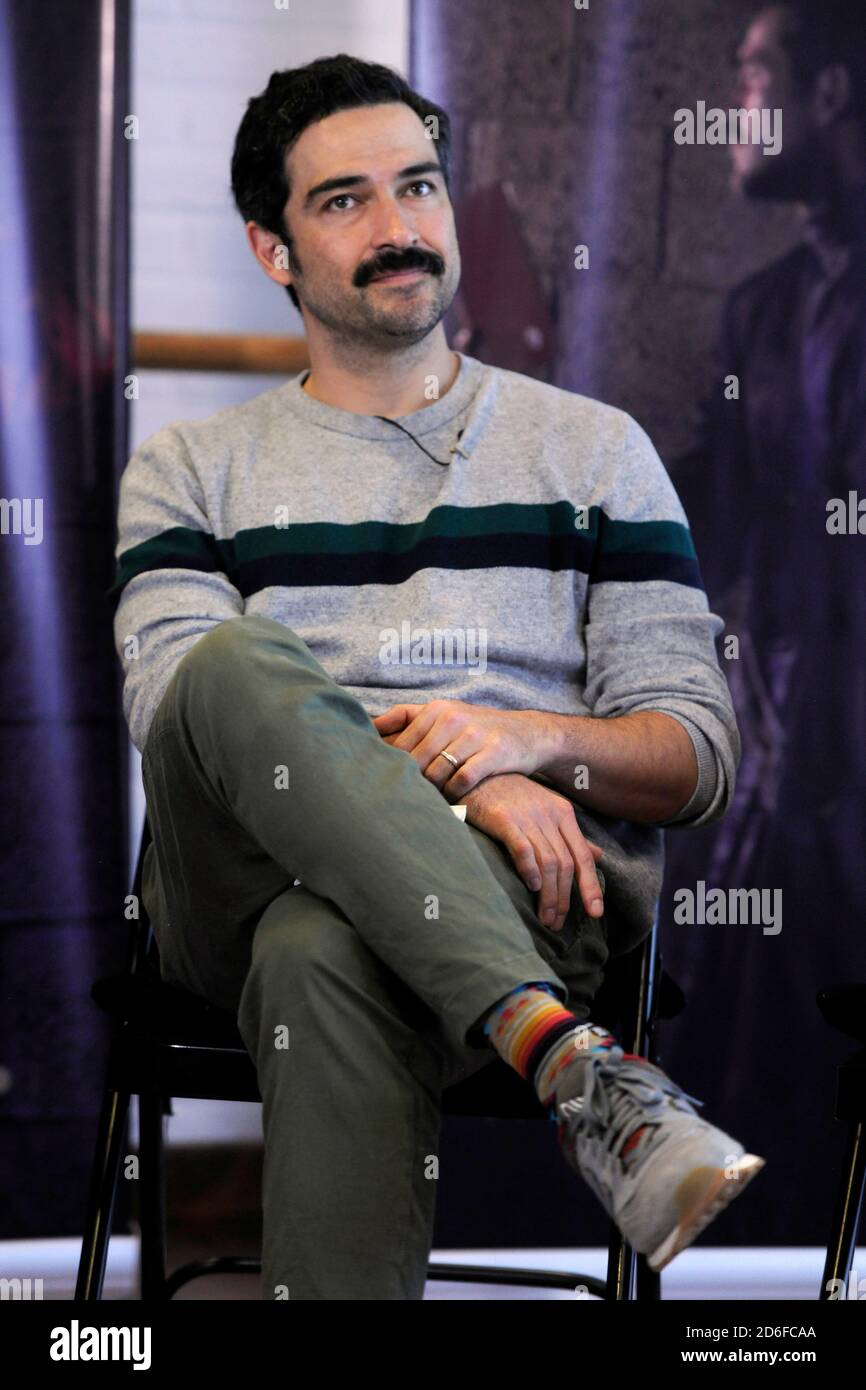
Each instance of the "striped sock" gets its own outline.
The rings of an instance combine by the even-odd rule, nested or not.
[[[531,982],[511,992],[490,1011],[484,1024],[484,1033],[501,1058],[534,1087],[542,1104],[550,1107],[553,1103],[556,1083],[565,1069],[595,1052],[607,1050],[615,1044],[615,1038],[604,1029],[590,1023],[580,1024],[573,1013],[562,1005],[550,985],[545,982]]]

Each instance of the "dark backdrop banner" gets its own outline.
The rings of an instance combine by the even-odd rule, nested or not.
[[[865,976],[866,846],[866,538],[826,531],[826,502],[866,494],[866,287],[862,188],[828,225],[803,225],[794,202],[744,197],[733,190],[729,149],[675,141],[676,111],[731,107],[734,53],[761,4],[736,0],[594,0],[585,8],[559,1],[413,0],[412,85],[450,111],[454,126],[455,204],[492,196],[506,180],[530,272],[539,281],[557,333],[550,369],[539,359],[522,370],[627,410],[647,429],[678,487],[692,526],[711,606],[726,622],[717,647],[737,708],[744,748],[735,804],[718,826],[667,832],[667,869],[659,913],[665,966],[686,992],[687,1008],[662,1031],[662,1065],[714,1122],[769,1160],[765,1174],[701,1240],[701,1244],[824,1244],[827,1239],[843,1139],[833,1120],[834,1066],[856,1046],[828,1028],[814,1002],[819,985]],[[436,1239],[438,1244],[582,1244],[605,1240],[606,1222],[537,1129],[455,1119],[446,1123],[445,1146],[469,1150],[470,1163],[443,1164]],[[481,303],[490,244],[460,243],[466,284],[459,329],[484,359],[506,367],[528,325],[525,299],[510,300],[508,274],[497,287],[493,313]],[[678,893],[761,889],[777,920],[677,922]],[[513,321],[503,330],[503,304],[511,303]]]
[[[127,739],[118,700],[118,677],[105,592],[112,581],[116,475],[126,456],[123,380],[127,359],[127,196],[124,118],[128,113],[128,0],[54,0],[38,6],[0,0],[0,487],[3,522],[0,538],[0,765],[2,769],[0,872],[0,1238],[81,1234],[105,1056],[106,1030],[88,992],[94,979],[124,961],[123,913],[126,878]]]

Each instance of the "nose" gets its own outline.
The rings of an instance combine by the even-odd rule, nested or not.
[[[386,197],[378,204],[373,233],[373,244],[377,247],[389,245],[404,249],[412,245],[417,238],[411,217],[407,215],[401,203],[393,197]]]

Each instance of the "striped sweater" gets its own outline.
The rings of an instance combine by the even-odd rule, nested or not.
[[[127,464],[120,484],[116,580],[110,592],[116,648],[124,670],[123,706],[132,741],[143,751],[155,710],[180,659],[212,626],[244,613],[262,614],[294,628],[331,676],[373,715],[400,701],[458,699],[505,709],[534,709],[605,718],[643,710],[664,711],[684,725],[695,747],[699,772],[692,798],[666,826],[704,825],[721,817],[731,800],[741,748],[732,703],[714,648],[723,621],[709,610],[685,514],[659,457],[643,428],[622,411],[461,353],[457,379],[442,397],[394,421],[321,403],[302,389],[307,373],[202,421],[169,423],[141,444]],[[619,951],[628,949],[649,930],[663,869],[663,827],[616,820],[582,807],[573,796],[583,832],[602,846],[608,927]]]

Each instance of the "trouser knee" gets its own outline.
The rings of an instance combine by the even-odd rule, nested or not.
[[[262,914],[253,939],[250,969],[243,985],[237,1019],[245,1045],[260,1065],[271,1060],[277,1038],[288,1048],[309,1048],[308,1060],[318,1051],[331,1060],[344,1049],[357,1065],[365,1048],[377,1065],[407,1065],[434,1095],[439,1093],[443,1058],[428,1038],[436,1019],[429,1007],[369,949],[355,928],[330,902],[298,886],[281,893]]]
[[[372,732],[376,729],[360,702],[337,684],[294,630],[275,620],[257,614],[244,614],[217,624],[195,643],[179,662],[165,693],[163,718],[185,722],[212,710],[229,719],[233,728],[245,718],[276,716],[287,735],[304,723],[304,741],[322,731],[334,714]],[[290,712],[290,722],[282,717]]]
[[[289,652],[307,651],[301,638],[290,628],[272,619],[253,614],[242,614],[217,624],[200,637],[181,659],[173,675],[172,682],[176,687],[191,685],[206,688],[215,681],[230,682],[233,687],[252,671],[251,650],[263,643],[278,644]]]

